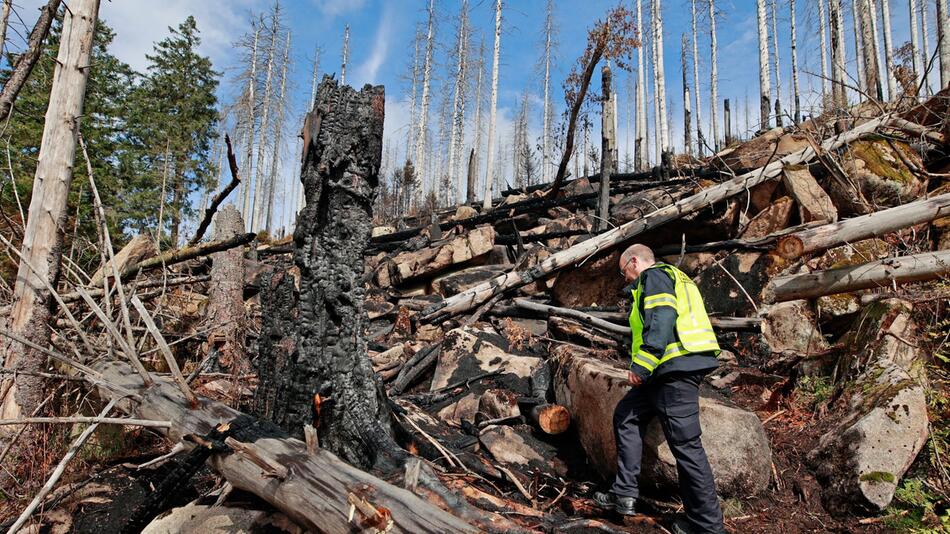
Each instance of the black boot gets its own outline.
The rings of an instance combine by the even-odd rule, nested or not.
[[[600,507],[609,510],[613,510],[622,515],[629,516],[636,515],[635,506],[636,499],[632,497],[619,496],[611,492],[595,492],[593,499],[595,503]]]

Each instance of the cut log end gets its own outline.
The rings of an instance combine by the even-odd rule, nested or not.
[[[797,260],[804,252],[804,245],[801,239],[793,235],[791,235],[779,239],[776,250],[781,257],[788,260]]]
[[[531,412],[531,417],[541,430],[550,435],[555,435],[563,433],[569,428],[571,420],[571,416],[569,411],[566,407],[555,404],[542,404],[533,408]]]

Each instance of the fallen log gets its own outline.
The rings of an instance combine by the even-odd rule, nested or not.
[[[877,287],[888,287],[894,284],[931,280],[950,273],[950,249],[908,256],[889,258],[880,261],[804,274],[781,276],[772,280],[763,291],[763,300],[768,303],[811,298]]]
[[[414,280],[434,275],[454,265],[462,264],[491,251],[495,243],[495,230],[490,226],[482,226],[456,236],[436,242],[430,246],[417,251],[403,252],[382,261],[375,273],[375,279],[379,287],[392,287]]]
[[[525,299],[514,299],[514,304],[521,308],[546,314],[571,318],[579,321],[584,324],[608,332],[623,335],[629,335],[630,331],[629,327],[624,327],[596,317],[592,315],[569,308],[562,308],[535,302]]]
[[[373,519],[359,511],[349,520],[352,497],[362,499],[378,510],[386,509],[392,522],[391,532],[477,532],[477,529],[410,492],[351,466],[323,448],[310,453],[303,441],[286,436],[265,436],[251,442],[245,442],[232,453],[212,454],[208,463],[236,488],[253,493],[269,503],[306,529],[316,532],[346,534],[367,528]],[[163,433],[175,443],[187,435],[204,436],[223,423],[228,423],[246,415],[223,404],[202,398],[197,408],[189,409],[183,395],[172,383],[157,377],[152,386],[146,386],[127,364],[111,361],[101,361],[95,367],[106,379],[141,394],[142,401],[138,403],[121,400],[116,407],[131,416],[146,419],[172,421],[172,426]],[[266,463],[286,467],[286,478],[274,477],[263,471],[260,462],[263,457]],[[115,394],[100,387],[100,393],[108,399]],[[246,449],[254,450],[251,456],[241,451]]]
[[[256,237],[256,233],[243,233],[227,240],[210,242],[194,246],[188,246],[170,251],[143,261],[123,269],[120,274],[121,279],[125,280],[134,276],[143,271],[180,263],[250,243]]]
[[[794,260],[806,254],[820,252],[836,246],[882,235],[918,224],[932,221],[938,218],[950,215],[950,192],[926,200],[922,200],[841,221],[804,230],[779,238],[776,250],[784,258]]]
[[[785,166],[807,163],[816,157],[817,151],[815,147],[809,146],[763,167],[703,190],[698,193],[655,211],[641,219],[634,220],[612,230],[552,255],[532,268],[522,271],[511,271],[432,306],[423,312],[421,320],[427,322],[443,320],[476,307],[500,293],[528,284],[595,254],[623,244],[635,236],[699,210],[711,204],[743,192],[760,183],[780,177]],[[890,116],[886,115],[824,141],[821,145],[821,150],[833,150],[862,137],[888,122]]]

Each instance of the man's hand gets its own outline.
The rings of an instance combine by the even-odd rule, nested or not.
[[[642,379],[637,374],[632,371],[628,371],[628,379],[630,384],[635,387],[642,385]]]

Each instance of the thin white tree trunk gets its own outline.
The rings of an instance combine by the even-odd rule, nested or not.
[[[340,84],[345,86],[346,80],[346,69],[348,60],[349,50],[349,25],[345,24],[342,51]]]
[[[950,5],[947,0],[937,0],[937,28],[939,52],[940,74],[941,89],[946,88],[950,83]]]
[[[864,48],[862,32],[862,26],[860,21],[861,17],[858,5],[859,1],[863,2],[863,0],[851,0],[852,19],[855,43],[855,57],[859,86],[862,91],[867,91],[867,82],[863,57],[864,57]],[[863,100],[862,95],[858,94],[858,101]]]
[[[687,41],[685,32],[681,36],[681,60],[682,82],[683,95],[684,117],[684,153],[688,156],[692,156],[692,128],[691,105],[690,90],[688,84]]]
[[[799,81],[798,59],[797,46],[797,36],[796,17],[795,0],[789,0],[791,40],[792,81],[793,90],[794,122],[797,124],[801,122],[800,90]],[[821,50],[822,56],[824,56],[824,50]]]
[[[656,67],[657,63],[655,32],[655,15],[653,14],[654,4],[651,3],[651,19],[650,46],[651,72],[653,113],[653,119],[652,123],[653,127],[652,131],[654,162],[659,164],[661,156],[662,146],[662,137],[660,134],[660,119],[659,102],[657,98],[659,91],[657,83]]]
[[[545,69],[543,87],[542,148],[542,183],[548,183],[551,179],[550,173],[552,164],[551,149],[551,115],[550,88],[552,43],[554,28],[554,5],[553,0],[548,0],[546,8],[545,33],[545,46],[544,57]]]
[[[826,0],[817,0],[818,5],[819,27],[819,37],[820,41],[819,48],[821,62],[822,88],[822,95],[826,98],[830,93],[831,85],[828,57],[829,52],[826,28],[827,21],[826,12]]]
[[[890,0],[881,0],[881,12],[883,24],[885,66],[889,100],[893,100],[897,97],[898,93],[897,83],[895,75],[895,66],[893,52],[893,42],[890,15]]]
[[[5,44],[8,25],[12,4],[12,0],[3,0],[2,9],[2,13],[0,13],[0,57],[2,57],[5,49]]]
[[[497,107],[499,66],[500,54],[502,0],[496,0],[495,29],[492,78],[492,90],[491,95],[487,153],[486,160],[486,170],[485,195],[483,199],[483,209],[488,210],[492,205],[492,195],[494,179],[494,153],[496,117]]]
[[[461,152],[464,135],[463,127],[464,121],[466,61],[467,49],[467,15],[468,5],[467,0],[462,0],[459,22],[459,31],[456,52],[457,56],[456,75],[453,102],[453,113],[449,152],[449,168],[448,172],[450,183],[454,185],[458,183],[458,169],[459,165],[458,158]],[[453,203],[458,199],[453,199]]]
[[[248,119],[246,141],[246,151],[244,165],[244,174],[245,178],[242,185],[242,218],[249,232],[253,223],[251,215],[253,192],[252,184],[254,159],[253,158],[253,150],[255,141],[256,109],[256,103],[257,51],[262,24],[258,23],[255,29],[252,50],[250,77],[248,84],[248,94],[247,111]]]
[[[410,117],[409,128],[406,138],[406,160],[410,160],[410,154],[413,153],[414,147],[413,139],[417,136],[416,120],[417,122],[417,110],[416,110],[419,67],[419,44],[421,41],[421,32],[417,29],[414,39],[414,53],[411,73],[410,112]]]
[[[313,64],[311,86],[311,91],[308,109],[312,109],[315,102],[316,93],[318,84],[318,76],[320,61],[321,50],[318,45],[315,50],[315,54]]]
[[[885,83],[882,79],[886,73],[882,73],[882,62],[880,58],[881,40],[878,25],[878,19],[877,0],[866,0],[873,44],[872,50],[875,69],[877,73],[877,83],[875,87],[877,91],[879,100],[884,100],[884,92]]]
[[[278,108],[275,122],[274,145],[268,182],[267,201],[264,226],[269,235],[272,231],[273,211],[280,157],[281,141],[284,125],[285,110],[287,106],[286,97],[286,86],[291,40],[291,33],[288,31],[281,68],[281,77],[279,95],[277,101]]]
[[[714,0],[709,0],[708,3],[710,22],[710,37],[711,57],[710,61],[711,79],[711,98],[710,102],[711,118],[711,144],[714,151],[718,151],[719,143],[718,121],[717,118],[718,113],[717,109],[718,97],[718,49]]]
[[[418,128],[415,149],[415,169],[417,181],[422,186],[417,189],[423,198],[428,190],[432,188],[426,168],[426,146],[428,111],[432,70],[432,59],[434,44],[434,19],[435,13],[434,0],[429,1],[425,57],[423,71],[423,86],[418,121]]]
[[[771,101],[771,90],[770,75],[769,52],[768,47],[769,41],[767,25],[767,18],[765,4],[765,0],[756,0],[758,27],[759,61],[760,115],[760,129],[767,129],[770,127]]]
[[[643,46],[637,48],[637,73],[636,96],[636,128],[637,132],[635,140],[635,165],[638,171],[644,171],[648,168],[647,159],[648,146],[647,139],[647,121],[646,98],[646,67],[644,63]],[[642,0],[636,0],[636,6],[637,28],[643,28],[642,21]]]
[[[8,330],[31,342],[44,347],[50,343],[51,312],[49,287],[54,287],[60,274],[63,240],[62,230],[66,224],[68,196],[72,180],[79,127],[82,115],[95,29],[100,0],[73,0],[64,12],[62,37],[55,64],[27,220],[25,226],[12,299],[12,306],[6,324]],[[44,396],[43,380],[34,375],[9,378],[0,385],[3,396],[0,400],[0,418],[10,419],[33,413],[40,405]],[[4,368],[34,373],[45,368],[47,356],[12,340],[5,348]]]
[[[915,82],[919,85],[922,79],[922,65],[920,53],[919,20],[919,15],[918,11],[917,0],[908,0],[909,18],[910,21],[912,65],[915,77]]]
[[[658,121],[660,125],[659,134],[661,151],[671,151],[669,123],[667,109],[664,58],[665,58],[664,49],[662,9],[662,0],[653,0],[654,4],[654,15],[655,29],[654,36],[656,63],[656,73],[658,90],[656,97],[659,107],[659,117]]]
[[[272,91],[273,65],[279,26],[275,3],[275,11],[270,46],[268,52],[267,70],[262,105],[262,113],[260,133],[260,139],[258,143],[257,164],[252,209],[252,219],[251,231],[258,231],[262,225],[265,197],[267,186],[267,175],[263,168],[263,163],[265,159],[266,138],[269,125],[270,100]]]
[[[693,67],[694,97],[694,106],[697,141],[697,154],[699,158],[703,157],[705,140],[703,135],[701,94],[700,87],[697,29],[696,0],[691,0],[691,20]]]
[[[927,6],[927,0],[922,0],[920,4],[920,8],[922,35],[922,69],[924,80],[924,95],[932,95],[930,65],[931,51],[929,41],[930,41],[929,14]]]
[[[478,71],[477,76],[475,104],[476,102],[474,142],[473,145],[474,155],[472,162],[473,169],[469,171],[470,180],[468,184],[467,199],[467,203],[473,203],[476,198],[476,181],[479,174],[479,163],[481,155],[481,141],[482,119],[481,105],[482,101],[482,84],[484,68],[484,37],[482,37],[479,50]]]
[[[775,72],[775,106],[776,126],[782,126],[784,113],[781,104],[782,99],[781,84],[780,53],[777,26],[777,4],[776,0],[770,0],[771,22],[771,38],[773,46],[773,53]]]

